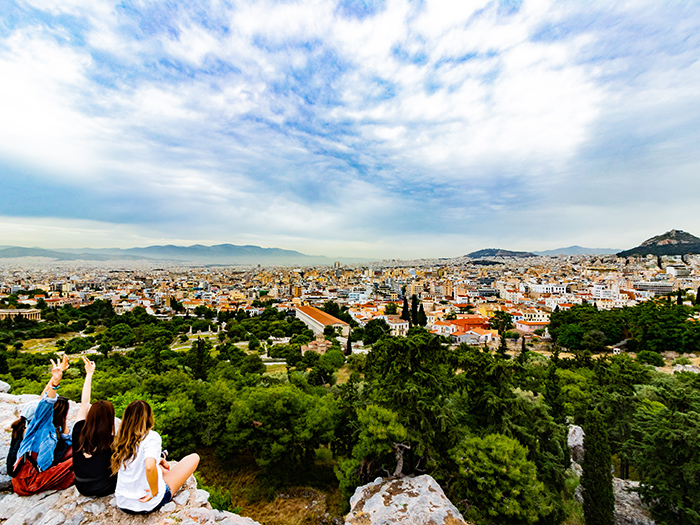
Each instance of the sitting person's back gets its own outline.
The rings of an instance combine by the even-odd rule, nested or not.
[[[115,494],[117,506],[124,512],[132,514],[146,514],[156,511],[169,502],[195,470],[199,462],[199,457],[196,453],[188,455],[171,468],[168,462],[161,455],[162,440],[159,434],[152,430],[154,423],[153,412],[146,401],[138,400],[129,404],[125,410],[119,431],[114,441],[111,467],[113,472],[119,474]]]
[[[52,362],[52,376],[45,388],[34,415],[27,427],[17,450],[11,452],[14,465],[8,466],[8,473],[13,476],[12,483],[13,491],[20,496],[26,496],[49,490],[65,489],[73,483],[71,435],[67,433],[67,417],[69,406],[68,400],[57,395],[56,391],[59,387],[63,372],[69,367],[65,355],[62,362]]]
[[[114,407],[109,401],[99,401],[91,406],[87,414],[86,418],[75,423],[72,434],[74,447],[73,460],[73,467],[75,475],[75,486],[82,495],[89,496],[106,496],[114,493],[117,481],[117,476],[111,473],[111,447],[114,435]]]

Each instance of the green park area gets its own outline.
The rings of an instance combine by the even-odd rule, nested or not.
[[[211,502],[219,508],[235,511],[264,523],[321,523],[322,515],[341,516],[355,487],[381,476],[430,473],[469,520],[479,524],[583,523],[584,510],[572,495],[579,480],[569,471],[568,424],[580,424],[594,436],[586,455],[604,466],[614,464],[616,476],[641,481],[641,492],[659,523],[697,523],[700,506],[700,375],[686,371],[671,373],[666,352],[676,352],[678,363],[690,364],[700,352],[700,328],[694,308],[659,299],[621,310],[600,311],[586,304],[552,314],[548,347],[521,345],[517,351],[484,347],[456,346],[416,325],[403,337],[392,337],[380,321],[352,329],[349,345],[363,345],[367,353],[347,355],[346,342],[330,330],[324,334],[331,346],[324,355],[300,350],[315,337],[302,322],[268,304],[262,314],[251,318],[242,310],[222,314],[209,310],[161,321],[140,308],[117,316],[108,302],[99,301],[78,309],[67,306],[54,310],[42,305],[42,322],[17,319],[0,321],[0,379],[12,385],[12,393],[40,393],[49,376],[49,360],[59,351],[76,357],[62,381],[61,394],[78,402],[85,374],[76,356],[90,351],[98,365],[93,380],[92,398],[111,400],[119,416],[132,399],[146,399],[155,410],[156,427],[173,459],[197,450],[203,458],[198,481],[212,493]],[[324,310],[347,319],[347,314],[335,303],[326,303]],[[610,347],[622,343],[622,352],[614,354]],[[595,499],[605,506],[608,498],[603,493]]]

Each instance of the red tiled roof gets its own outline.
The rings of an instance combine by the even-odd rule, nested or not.
[[[330,325],[336,325],[338,324],[347,325],[347,323],[330,315],[325,312],[314,307],[308,306],[301,306],[296,309],[301,311],[318,322],[325,326]]]

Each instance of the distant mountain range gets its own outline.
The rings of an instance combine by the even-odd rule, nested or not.
[[[535,257],[536,255],[532,253],[528,252],[509,251],[502,249],[491,248],[487,249],[484,249],[469,253],[465,256],[470,258],[475,259],[490,257],[509,257],[513,258],[520,257]]]
[[[116,248],[108,249],[73,249],[51,250],[36,248],[8,247],[0,250],[0,258],[45,257],[61,261],[72,261],[76,260],[93,261],[125,260],[162,261],[201,264],[236,265],[264,264],[271,265],[295,265],[331,264],[334,260],[324,256],[310,256],[297,251],[247,245],[243,246],[228,244],[206,246],[205,245],[180,246],[170,245],[123,249]],[[360,259],[341,258],[336,260],[343,262],[359,261]]]
[[[603,248],[590,248],[575,245],[567,247],[550,250],[533,252],[534,254],[542,256],[565,255],[605,255],[614,254],[620,251],[619,249]]]
[[[677,230],[673,229],[663,234],[651,238],[645,241],[638,247],[620,252],[617,255],[621,257],[653,255],[657,256],[662,255],[675,255],[696,254],[700,254],[700,238],[681,230]]]

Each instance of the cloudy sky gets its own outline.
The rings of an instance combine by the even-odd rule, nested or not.
[[[400,0],[208,1],[0,0],[0,245],[60,247],[127,247],[157,244],[254,244],[335,256],[392,257],[453,256],[486,247],[537,250],[572,245],[627,248],[674,227],[700,235],[700,8],[695,2],[498,0]]]

